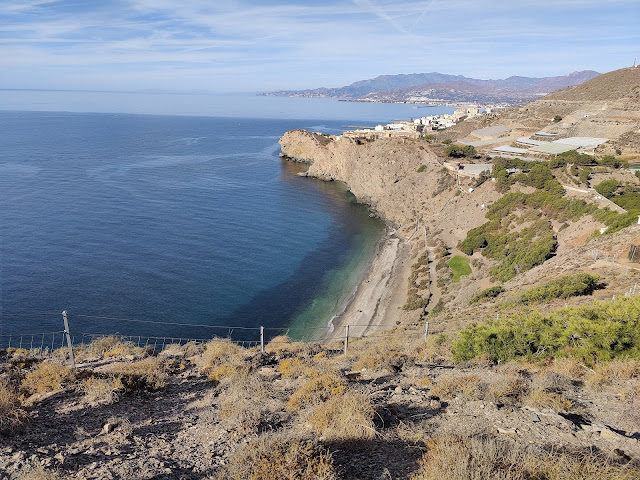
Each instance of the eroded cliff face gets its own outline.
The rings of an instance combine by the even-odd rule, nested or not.
[[[429,145],[421,140],[392,138],[380,139],[370,142],[342,137],[331,137],[300,130],[294,130],[286,133],[280,140],[283,155],[295,160],[310,163],[307,175],[325,180],[338,180],[346,183],[359,202],[370,205],[390,226],[398,227],[414,225],[417,219],[421,226],[427,226],[432,230],[446,230],[446,236],[453,235],[449,243],[455,245],[468,229],[478,226],[486,221],[481,205],[494,201],[499,196],[491,185],[484,185],[470,193],[467,188],[475,184],[475,180],[462,176],[460,182],[461,193],[457,194],[458,186],[455,172],[446,169],[443,162],[429,149]]]
[[[415,221],[420,200],[424,191],[433,188],[436,177],[433,173],[443,167],[438,160],[428,149],[414,141],[399,139],[380,139],[372,142],[358,141],[343,137],[337,139],[299,130],[286,132],[280,141],[284,155],[297,160],[311,163],[307,175],[326,180],[339,180],[346,183],[359,202],[369,205],[391,225],[399,226]],[[424,171],[417,173],[418,167],[425,165]]]

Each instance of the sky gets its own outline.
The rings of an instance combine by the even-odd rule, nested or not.
[[[487,79],[505,78],[512,75],[539,77],[567,74],[584,69],[605,72],[628,66],[640,55],[640,0],[351,0],[281,1],[273,0],[0,0],[0,88],[127,91],[211,92],[248,92],[340,86],[386,74],[437,72]]]

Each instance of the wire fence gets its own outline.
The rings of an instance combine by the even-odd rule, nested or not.
[[[0,314],[0,318],[5,317],[34,317],[38,316],[57,317],[56,321],[60,326],[64,325],[64,330],[36,333],[0,334],[0,350],[11,351],[19,349],[42,354],[66,347],[73,347],[87,345],[101,338],[114,337],[139,347],[150,347],[159,352],[171,345],[184,345],[188,343],[202,344],[217,338],[227,339],[245,348],[259,348],[264,351],[267,344],[284,344],[295,340],[312,339],[317,341],[328,340],[342,342],[345,354],[350,340],[361,338],[402,337],[411,337],[426,336],[428,332],[428,321],[423,332],[382,332],[378,330],[368,335],[369,325],[348,325],[341,327],[343,331],[332,334],[332,327],[253,327],[222,325],[214,325],[131,319],[124,318],[81,314],[69,315],[65,311],[60,314],[45,313],[31,314]],[[168,327],[172,331],[181,330],[191,333],[183,336],[124,333],[115,326],[138,325],[132,329]],[[101,332],[89,332],[81,331],[88,325],[94,325],[100,322]]]

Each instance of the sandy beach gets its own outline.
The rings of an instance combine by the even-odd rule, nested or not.
[[[395,325],[398,310],[402,307],[405,301],[408,275],[410,267],[410,247],[407,241],[402,240],[394,236],[390,236],[382,240],[377,252],[367,273],[352,299],[342,314],[338,315],[332,320],[334,329],[327,336],[328,340],[343,338],[345,334],[345,327],[349,324],[349,337],[359,337],[369,334],[381,327],[386,328]]]

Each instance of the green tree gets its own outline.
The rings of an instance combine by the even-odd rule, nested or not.
[[[446,147],[444,151],[448,156],[456,158],[468,157],[472,157],[477,153],[474,147],[470,145],[466,145],[455,143]]]
[[[603,181],[594,187],[597,192],[603,196],[608,199],[613,197],[617,188],[618,188],[620,184],[617,180],[613,179]]]

